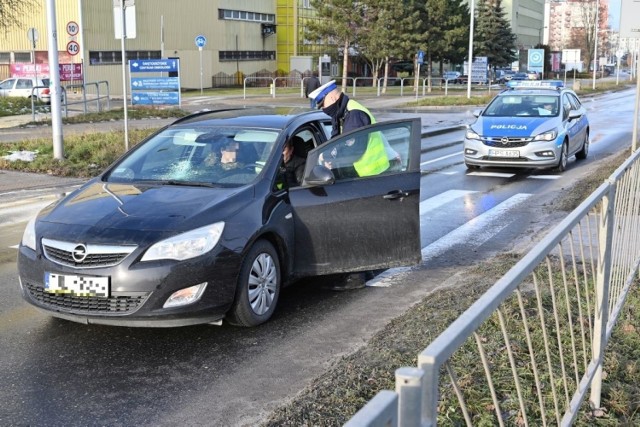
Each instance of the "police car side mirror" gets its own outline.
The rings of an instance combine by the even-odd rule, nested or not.
[[[472,111],[473,116],[477,118],[478,117],[479,117],[483,110],[482,109],[479,109]]]
[[[579,110],[571,110],[569,113],[569,120],[580,118],[583,115],[581,111]]]
[[[331,170],[326,167],[322,165],[317,165],[312,168],[309,174],[305,179],[305,184],[322,186],[327,185],[332,185],[335,181],[335,177]]]

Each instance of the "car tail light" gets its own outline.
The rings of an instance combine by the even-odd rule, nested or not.
[[[42,92],[43,95],[49,95],[50,93],[50,89],[46,88],[47,89],[43,89]]]

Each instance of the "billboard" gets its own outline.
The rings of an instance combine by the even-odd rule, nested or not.
[[[640,0],[621,0],[620,29],[619,38],[640,38],[640,21],[637,16],[640,16]]]

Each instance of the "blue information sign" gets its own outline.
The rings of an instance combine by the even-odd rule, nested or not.
[[[129,63],[130,68],[130,72],[178,72],[178,61],[175,59],[153,59],[151,60],[130,60]]]
[[[424,62],[424,52],[421,50],[419,50],[417,56],[418,65],[419,64],[423,64]]]
[[[136,92],[132,94],[132,104],[137,105],[179,105],[179,92]]]
[[[195,37],[195,43],[197,47],[201,48],[205,46],[207,41],[206,37],[203,35],[199,35]]]
[[[133,90],[179,90],[179,80],[177,77],[157,78],[135,78],[131,78],[131,85]]]

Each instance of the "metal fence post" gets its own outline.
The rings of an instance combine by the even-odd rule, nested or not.
[[[418,366],[423,372],[422,389],[423,393],[421,422],[423,427],[433,427],[437,426],[439,374],[439,368],[434,357],[423,353],[418,355]]]
[[[419,427],[421,422],[422,388],[422,382],[424,373],[420,368],[405,367],[395,370],[396,386],[396,392],[399,398],[398,423],[399,427]]]
[[[595,410],[601,407],[602,369],[604,350],[606,346],[606,328],[608,320],[611,261],[611,251],[614,220],[614,205],[616,190],[616,182],[609,179],[609,189],[602,201],[599,225],[599,244],[598,265],[595,291],[596,295],[596,303],[594,317],[594,333],[592,347],[592,357],[597,360],[597,367],[591,384],[590,403]]]

